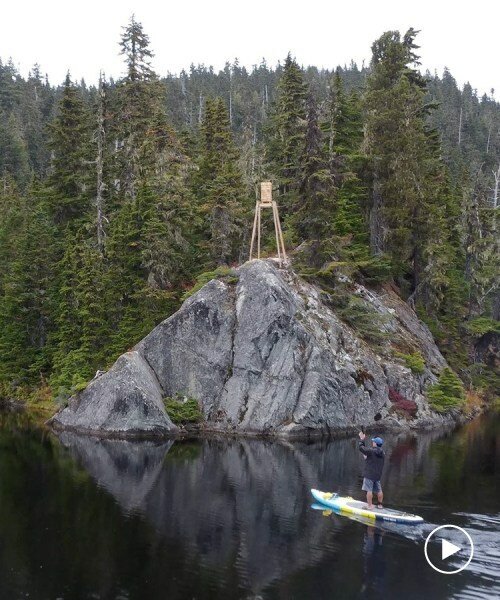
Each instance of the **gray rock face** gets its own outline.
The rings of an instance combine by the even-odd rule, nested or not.
[[[279,269],[274,261],[254,260],[237,269],[238,284],[214,279],[185,302],[179,311],[160,324],[129,353],[122,356],[109,372],[95,380],[51,420],[56,427],[95,432],[173,434],[175,429],[164,411],[162,397],[180,394],[198,399],[205,418],[203,429],[246,434],[300,435],[317,432],[329,433],[365,425],[423,425],[442,424],[443,418],[430,410],[423,392],[446,364],[429,331],[418,319],[413,311],[389,288],[376,293],[361,286],[354,287],[356,295],[384,318],[382,327],[389,335],[388,341],[376,351],[322,302],[320,291],[302,281],[291,270]],[[390,348],[396,338],[408,351],[420,351],[426,362],[425,373],[414,375]],[[416,403],[418,410],[416,418],[407,422],[395,413],[389,397],[389,387]]]
[[[145,435],[163,435],[176,432],[177,428],[171,421],[164,408],[162,391],[154,373],[142,356],[135,350],[121,356],[107,373],[91,381],[86,389],[71,398],[68,406],[56,414],[48,423],[57,429],[68,429],[95,435],[125,437],[139,437]]]
[[[232,363],[235,310],[234,290],[221,281],[212,280],[200,292],[188,299],[177,313],[160,324],[136,346],[135,350],[143,356],[156,374],[163,390],[164,396],[172,396],[178,392],[203,401],[204,411],[209,412],[213,403],[220,394],[230,373]]]

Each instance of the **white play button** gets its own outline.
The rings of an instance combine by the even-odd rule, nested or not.
[[[441,556],[442,560],[446,559],[461,550],[461,547],[458,546],[444,539],[442,541]]]
[[[427,561],[432,568],[437,572],[448,575],[458,573],[468,566],[473,557],[474,549],[474,545],[471,537],[467,531],[459,526],[449,524],[436,527],[427,537],[424,547],[424,554]],[[465,550],[465,557],[463,552],[453,561],[446,563],[441,562],[458,553]],[[440,556],[437,552],[439,548],[439,543],[441,551]],[[429,550],[431,550],[431,556],[429,556]],[[457,561],[462,564],[457,565]]]

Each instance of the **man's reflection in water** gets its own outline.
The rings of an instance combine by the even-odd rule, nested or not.
[[[385,551],[383,543],[384,531],[370,525],[366,529],[364,536],[363,549],[364,564],[363,567],[363,584],[361,590],[362,595],[377,593],[376,597],[381,596],[384,591],[385,577],[386,568]]]

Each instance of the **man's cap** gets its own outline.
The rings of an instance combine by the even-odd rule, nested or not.
[[[372,442],[376,443],[377,446],[382,446],[383,444],[383,439],[379,437],[374,437],[376,438],[372,438]]]

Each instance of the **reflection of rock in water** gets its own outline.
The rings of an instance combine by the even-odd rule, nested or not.
[[[311,501],[309,489],[318,479],[318,452],[307,452],[307,444],[285,444],[253,440],[233,441],[208,440],[203,442],[200,458],[186,465],[167,457],[164,467],[153,492],[147,499],[147,515],[163,535],[185,542],[202,565],[213,569],[235,564],[241,578],[255,591],[262,590],[269,582],[282,577],[316,561],[323,556],[323,549],[328,543],[333,531],[324,521],[304,509]],[[331,456],[330,465],[333,476],[335,467],[335,457]]]
[[[69,450],[71,454],[88,472],[95,479],[98,484],[112,494],[123,509],[127,512],[144,508],[147,495],[154,485],[161,470],[164,457],[173,443],[169,441],[160,443],[148,442],[135,443],[121,440],[92,438],[80,436],[71,432],[61,432],[58,437],[63,445]]]
[[[336,568],[349,569],[348,557],[338,530],[353,524],[348,519],[326,520],[318,513],[308,509],[311,503],[310,488],[329,489],[360,497],[360,476],[363,463],[355,440],[316,441],[312,443],[251,440],[208,439],[195,442],[175,442],[169,453],[172,442],[164,444],[84,438],[64,432],[59,438],[100,485],[108,490],[125,510],[139,509],[165,540],[178,545],[194,563],[228,577],[235,568],[241,581],[258,594],[275,580],[281,580],[303,568],[320,563],[327,553],[338,548],[339,562]],[[435,435],[421,434],[416,437],[388,438],[387,491],[393,505],[398,487],[409,485],[417,472],[425,471],[425,485],[431,485],[434,466],[427,447]]]

